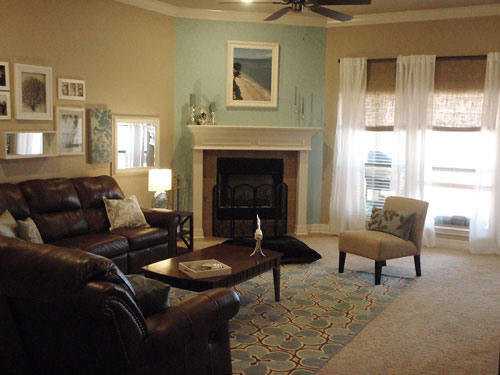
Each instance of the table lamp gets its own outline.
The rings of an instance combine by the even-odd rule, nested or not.
[[[168,208],[168,197],[166,192],[172,189],[172,169],[150,169],[149,172],[148,187],[148,191],[153,191],[155,192],[154,196],[152,200],[152,208]]]

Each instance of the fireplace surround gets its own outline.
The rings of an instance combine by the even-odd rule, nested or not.
[[[296,153],[296,185],[288,188],[295,189],[296,199],[293,207],[287,208],[295,211],[295,223],[293,229],[294,235],[307,235],[307,200],[309,152],[311,148],[311,137],[322,129],[318,127],[279,127],[257,126],[235,126],[225,125],[205,126],[191,125],[187,127],[193,135],[193,190],[194,238],[204,238],[203,218],[204,214],[204,202],[208,198],[204,194],[204,151],[233,151],[256,152],[261,158],[268,151],[290,151]],[[210,208],[205,206],[205,210]]]

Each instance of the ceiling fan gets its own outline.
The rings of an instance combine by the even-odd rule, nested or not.
[[[289,12],[301,13],[304,9],[308,9],[313,12],[341,22],[352,20],[352,16],[333,10],[324,7],[322,6],[339,5],[366,5],[371,4],[371,0],[280,0],[282,1],[252,2],[252,4],[266,4],[287,5],[287,7],[281,9],[266,18],[265,21],[273,21],[283,16]],[[241,2],[219,2],[219,4],[241,4]]]

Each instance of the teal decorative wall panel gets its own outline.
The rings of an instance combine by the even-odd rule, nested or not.
[[[184,176],[191,176],[192,162],[191,150],[192,146],[192,139],[188,130],[190,94],[195,94],[198,107],[202,106],[206,108],[214,101],[217,109],[216,116],[218,125],[291,126],[300,126],[294,111],[296,91],[300,105],[304,104],[304,124],[310,126],[323,127],[325,98],[325,67],[326,29],[314,27],[302,27],[264,23],[252,23],[212,21],[177,18],[176,22],[175,79],[175,171]],[[226,108],[226,40],[274,43],[279,43],[278,108]],[[321,210],[321,189],[323,134],[316,134],[313,139],[313,149],[309,155],[308,223],[319,223]]]
[[[112,132],[111,111],[108,109],[90,109],[89,112],[90,134],[90,164],[109,163],[112,161]]]

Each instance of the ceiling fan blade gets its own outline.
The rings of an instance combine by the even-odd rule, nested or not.
[[[281,17],[287,13],[291,10],[292,10],[292,7],[285,7],[274,13],[265,19],[265,21],[270,21],[275,20]]]
[[[272,4],[285,5],[288,3],[284,3],[280,1],[264,1],[260,2],[253,2],[248,4]],[[240,1],[224,1],[222,2],[218,2],[218,4],[237,4],[239,5],[244,4]]]
[[[332,6],[341,5],[367,5],[371,4],[371,0],[318,0],[314,1],[315,0],[311,1],[317,5],[334,5]]]
[[[322,15],[342,22],[349,21],[353,19],[353,17],[349,15],[333,10],[319,6],[314,6],[308,9],[312,10],[311,11]]]

